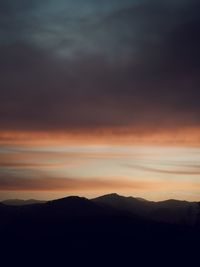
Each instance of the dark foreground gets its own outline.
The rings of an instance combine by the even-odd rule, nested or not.
[[[0,232],[1,242],[0,249],[2,266],[47,266],[51,264],[55,266],[113,266],[117,265],[124,266],[198,266],[199,262],[200,235],[199,212],[199,205],[195,206],[195,221],[190,219],[186,220],[185,216],[194,216],[193,212],[189,206],[189,214],[184,202],[184,207],[170,203],[159,209],[152,208],[152,204],[136,202],[140,200],[133,199],[128,201],[117,196],[109,195],[111,196],[101,199],[89,200],[82,198],[72,197],[40,204],[34,204],[23,206],[8,206],[0,203]],[[176,222],[167,222],[171,217],[169,216],[176,216]],[[142,208],[144,216],[137,214],[141,213]]]

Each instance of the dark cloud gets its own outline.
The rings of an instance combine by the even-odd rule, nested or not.
[[[67,129],[77,127],[100,127],[125,126],[170,127],[175,125],[200,126],[199,88],[200,84],[199,72],[200,66],[200,21],[198,12],[200,5],[197,0],[175,1],[131,1],[120,2],[108,1],[101,7],[94,1],[88,1],[80,8],[80,1],[20,1],[19,5],[12,1],[0,0],[0,30],[1,34],[0,43],[0,129]]]

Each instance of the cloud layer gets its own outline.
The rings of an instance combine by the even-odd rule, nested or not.
[[[148,1],[144,0],[108,1],[74,1],[50,0],[22,1],[0,0],[0,59],[0,126],[1,130],[15,129],[20,130],[67,130],[77,128],[136,127],[145,128],[195,127],[200,127],[199,87],[200,83],[199,67],[200,57],[200,23],[199,12],[200,4],[198,0],[172,1]]]

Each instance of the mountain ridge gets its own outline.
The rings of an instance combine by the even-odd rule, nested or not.
[[[158,222],[173,223],[180,224],[195,225],[198,220],[199,212],[199,202],[193,202],[178,200],[170,199],[163,201],[153,202],[155,201],[143,201],[133,197],[126,197],[115,194],[110,194],[101,196],[92,200],[96,202],[109,205],[114,208],[117,208],[121,210],[130,212],[133,214],[144,217],[144,218],[153,220]]]
[[[154,202],[156,201],[150,201],[129,196],[128,197],[120,195],[116,193],[111,193],[96,198],[88,199],[84,197],[74,196],[69,196],[59,199],[52,200],[48,201],[26,200],[17,200],[9,201],[5,201],[0,203],[2,207],[2,205],[14,207],[18,207],[19,209],[28,210],[30,206],[37,204],[35,209],[50,209],[55,210],[58,214],[63,214],[66,212],[71,215],[82,216],[92,215],[93,216],[98,214],[110,214],[108,213],[117,214],[128,214],[132,216],[138,216],[141,218],[157,222],[168,223],[183,225],[189,225],[193,226],[200,222],[200,202],[192,202],[181,200],[170,199],[162,201]]]
[[[152,205],[158,205],[133,198],[123,197],[116,194],[112,195],[103,196],[99,199],[94,199],[90,200],[82,197],[73,196],[46,202],[39,204],[16,206],[10,206],[0,203],[0,230],[1,242],[0,247],[1,255],[6,255],[6,260],[10,259],[16,260],[17,257],[24,258],[28,262],[33,258],[33,254],[40,262],[41,256],[45,261],[45,267],[47,262],[51,263],[54,256],[56,261],[61,258],[64,263],[72,262],[74,267],[74,260],[80,262],[79,266],[89,266],[87,265],[81,265],[85,256],[92,260],[93,266],[97,259],[103,257],[104,260],[110,257],[112,264],[114,258],[118,264],[118,256],[122,259],[123,267],[125,259],[133,263],[129,266],[141,266],[141,260],[148,261],[151,256],[153,261],[157,257],[169,259],[169,253],[173,259],[175,255],[179,263],[186,254],[190,261],[198,254],[200,235],[200,206],[198,202],[197,211],[196,224],[185,222],[185,218],[182,214],[178,212],[178,217],[181,221],[170,221],[169,219],[177,214],[179,208],[175,207],[175,211],[170,211],[162,208],[154,211],[154,213],[148,213],[149,209],[152,210]],[[145,209],[139,208],[143,206],[147,207],[145,216],[141,216],[134,211],[144,213]],[[191,211],[185,215],[191,217]],[[105,199],[109,200],[106,204]],[[134,205],[135,209],[131,210]]]
[[[168,199],[155,201],[146,199],[141,197],[128,196],[124,196],[117,193],[109,193],[107,194],[101,195],[94,198],[90,198],[82,197],[74,195],[67,196],[62,198],[58,198],[50,200],[46,200],[30,199],[5,199],[0,201],[0,203],[6,204],[4,203],[8,202],[6,203],[17,201],[26,203],[31,202],[46,203],[52,201],[69,198],[73,197],[74,198],[84,198],[89,200],[96,199],[102,197],[110,197],[108,196],[114,197],[118,197],[131,198],[136,199],[141,201],[145,201],[153,203],[170,202],[177,202],[194,203],[200,203],[200,200],[198,201],[178,200],[180,199]]]
[[[33,199],[29,199],[25,200],[21,199],[5,199],[7,200],[3,200],[1,203],[6,205],[15,206],[21,206],[26,205],[39,204],[44,203],[47,201]]]

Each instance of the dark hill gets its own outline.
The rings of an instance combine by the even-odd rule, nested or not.
[[[56,266],[90,266],[99,266],[114,266],[119,263],[122,266],[141,266],[143,263],[148,264],[157,262],[163,266],[163,261],[170,266],[171,262],[179,264],[188,260],[191,266],[192,262],[198,254],[198,248],[200,237],[200,228],[197,224],[192,226],[183,223],[179,224],[165,223],[159,221],[151,218],[153,213],[148,213],[157,211],[163,216],[161,211],[165,211],[166,217],[169,215],[169,207],[176,210],[190,207],[187,203],[181,204],[173,201],[169,201],[158,203],[150,202],[130,197],[126,198],[116,194],[112,194],[91,200],[85,198],[75,197],[71,197],[50,201],[45,203],[21,206],[7,206],[0,203],[0,233],[1,241],[0,245],[1,261],[5,258],[7,263],[13,262],[5,266],[21,266],[23,262],[30,262],[35,264],[35,266],[42,265],[46,266],[53,263]],[[199,204],[196,205],[200,208]]]
[[[115,194],[106,195],[93,199],[92,201],[99,204],[103,205],[107,205],[118,210],[125,211],[129,212],[133,214],[159,222],[172,223],[187,225],[194,225],[197,223],[199,211],[199,206],[198,202],[191,202],[175,200],[169,200],[157,202],[149,201],[137,198],[130,197],[126,197]]]

